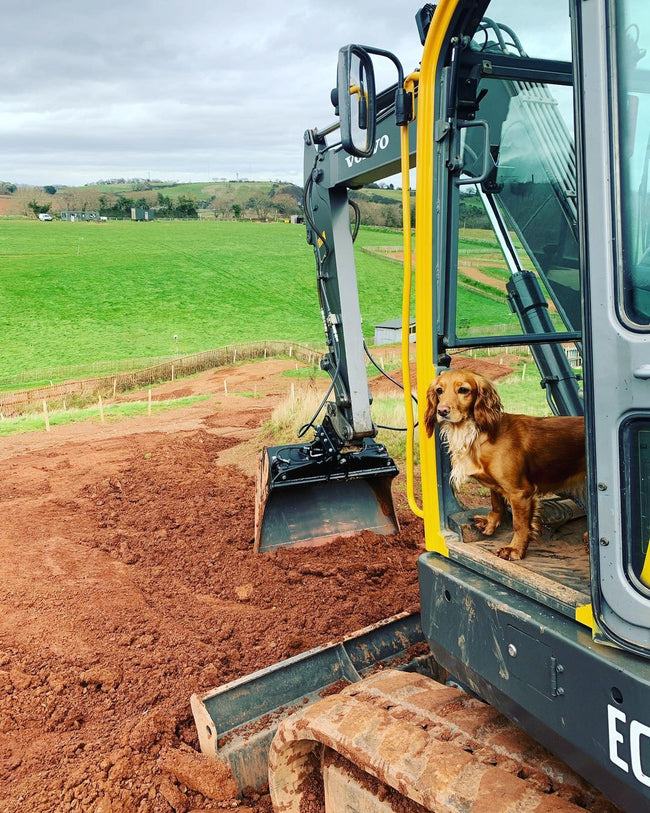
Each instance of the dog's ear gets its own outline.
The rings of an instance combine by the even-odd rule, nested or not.
[[[426,397],[427,403],[424,418],[424,424],[427,435],[429,438],[433,435],[436,424],[436,418],[438,402],[438,395],[436,391],[437,378],[429,386]]]
[[[478,389],[477,396],[474,406],[474,419],[479,429],[488,433],[491,438],[493,438],[499,426],[503,409],[501,400],[495,388],[491,382],[482,376],[475,376]]]

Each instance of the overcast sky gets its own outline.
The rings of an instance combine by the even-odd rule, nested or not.
[[[75,185],[119,176],[181,181],[205,181],[217,178],[291,181],[302,185],[302,135],[306,128],[326,126],[335,119],[328,95],[335,82],[338,47],[353,42],[392,50],[401,60],[407,73],[417,67],[421,51],[414,13],[424,3],[401,0],[137,0],[20,0],[1,0],[3,44],[0,60],[0,182]],[[546,19],[537,27],[557,51],[566,48],[566,0],[549,0],[536,11]],[[522,16],[520,0],[499,0],[499,10],[515,9],[508,23],[530,22],[530,10]],[[537,49],[530,38],[525,44],[530,53]]]

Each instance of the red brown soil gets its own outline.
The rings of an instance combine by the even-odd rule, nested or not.
[[[497,381],[511,374],[513,369],[520,360],[517,356],[509,354],[503,354],[492,361],[485,358],[475,359],[468,356],[456,354],[452,356],[451,366],[456,369],[470,369],[484,376],[493,381]],[[370,382],[373,395],[386,394],[395,395],[398,391],[392,383],[382,376],[378,376]],[[415,362],[411,361],[410,368],[411,388],[415,390],[417,377]],[[400,385],[403,385],[403,377],[401,369],[389,371],[391,378]]]
[[[401,479],[393,490],[402,529],[396,537],[379,537],[367,532],[314,549],[284,549],[254,556],[252,549],[254,518],[254,471],[264,439],[261,427],[290,389],[290,380],[279,374],[296,363],[271,360],[224,370],[215,370],[156,388],[155,399],[207,392],[214,397],[171,412],[110,423],[85,422],[0,440],[0,606],[0,809],[6,812],[77,811],[150,813],[230,808],[269,811],[268,795],[237,800],[229,783],[213,773],[206,781],[188,698],[209,689],[404,610],[418,609],[416,560],[423,547],[423,525],[407,510]]]
[[[227,784],[202,787],[207,796],[187,787],[181,763],[194,763],[198,744],[189,705],[189,697],[405,609],[418,607],[415,560],[422,547],[422,527],[402,509],[403,532],[392,540],[364,534],[314,550],[283,550],[253,556],[254,472],[262,441],[259,430],[291,385],[279,372],[295,364],[276,360],[208,373],[157,388],[155,398],[208,392],[215,397],[179,410],[115,423],[84,423],[3,439],[0,443],[0,557],[0,808],[4,811],[160,811],[223,808],[222,794],[238,807]],[[257,810],[269,809],[267,797],[247,802]],[[257,399],[237,394],[257,392]]]

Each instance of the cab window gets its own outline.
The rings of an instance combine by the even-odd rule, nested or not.
[[[618,80],[618,152],[620,163],[621,233],[621,295],[624,321],[637,328],[646,329],[650,326],[650,79],[650,6],[646,0],[624,0],[615,4],[617,38],[615,67]]]

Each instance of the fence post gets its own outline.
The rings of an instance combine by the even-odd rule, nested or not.
[[[174,382],[178,375],[187,374],[212,367],[227,366],[232,358],[233,362],[263,355],[265,360],[276,354],[288,353],[289,357],[303,360],[307,358],[318,367],[318,354],[313,353],[311,348],[298,345],[294,354],[294,347],[283,342],[274,341],[254,343],[239,348],[228,345],[218,349],[195,354],[186,358],[180,357],[174,360],[171,376]],[[151,382],[152,368],[140,369],[135,371],[116,373],[112,371],[107,375],[54,385],[56,393],[39,387],[12,393],[12,403],[24,403],[27,411],[33,411],[45,391],[46,397],[52,397],[78,393],[84,396],[97,397],[100,385],[105,391],[112,385],[113,398],[116,398],[118,387],[121,392],[134,387],[142,388],[143,384]],[[171,359],[154,364],[155,370],[165,369],[165,377],[169,374]],[[26,375],[24,371],[20,376],[24,382]],[[24,396],[24,401],[18,401],[18,395]],[[146,360],[134,360],[134,365]],[[18,413],[22,413],[23,408],[17,408]],[[178,374],[179,364],[182,372]],[[187,359],[191,359],[191,363],[187,364]],[[155,358],[147,361],[157,361]]]
[[[43,408],[45,423],[45,428],[48,433],[50,430],[49,416],[48,413],[47,403],[45,399],[43,399]]]

